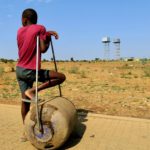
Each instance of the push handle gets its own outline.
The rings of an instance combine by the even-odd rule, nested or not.
[[[52,39],[52,37],[50,37],[50,43],[52,51],[53,60],[55,68],[55,71],[58,72],[56,61],[55,56],[53,44]],[[58,85],[59,91],[60,98],[62,95],[62,93],[60,84]]]
[[[36,109],[37,123],[39,131],[42,132],[42,126],[40,121],[40,117],[38,103],[38,77],[39,63],[39,36],[37,36],[37,40],[36,47],[37,48],[36,51],[36,84],[35,97]]]

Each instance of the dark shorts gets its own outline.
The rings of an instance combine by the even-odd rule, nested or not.
[[[33,87],[33,84],[36,79],[36,71],[34,70],[27,69],[17,66],[16,69],[16,73],[17,79],[21,92],[23,93],[28,89]],[[38,81],[41,82],[45,82],[49,80],[50,79],[49,74],[50,71],[48,70],[41,69],[40,71],[39,69],[38,76]]]

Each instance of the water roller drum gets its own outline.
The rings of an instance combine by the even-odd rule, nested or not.
[[[34,106],[33,105],[31,109],[27,115],[25,121],[25,130],[28,140],[38,149],[42,150],[47,149],[51,150],[56,149],[64,144],[69,137],[73,130],[76,125],[77,119],[77,115],[75,107],[72,102],[65,98],[61,97],[55,97],[55,98],[49,101],[44,102],[43,104],[39,106],[40,110],[40,117],[43,131],[41,133],[39,130],[37,124],[36,111],[36,107]]]

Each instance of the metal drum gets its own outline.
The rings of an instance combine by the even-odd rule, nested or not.
[[[43,102],[45,103],[39,105],[40,113],[40,120],[42,127],[42,131],[39,131],[36,115],[36,108],[34,105],[31,109],[27,115],[25,121],[25,129],[26,135],[29,141],[37,148],[42,150],[44,149],[48,149],[50,150],[55,149],[61,146],[68,138],[72,132],[76,124],[77,120],[77,115],[75,107],[72,102],[62,97],[55,97],[55,98],[49,101]]]

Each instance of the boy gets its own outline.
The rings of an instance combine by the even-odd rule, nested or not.
[[[58,39],[58,35],[56,32],[52,31],[46,31],[45,27],[41,25],[37,25],[37,14],[35,10],[31,9],[27,9],[23,11],[22,16],[22,24],[23,26],[18,30],[17,35],[18,52],[19,58],[16,68],[16,74],[19,86],[21,91],[22,97],[22,99],[27,99],[34,100],[35,94],[35,87],[33,87],[33,82],[35,81],[36,69],[36,37],[39,36],[39,50],[40,48],[39,57],[39,62],[38,66],[39,72],[39,82],[42,82],[42,84],[38,86],[38,91],[40,91],[49,87],[51,87],[62,83],[65,79],[66,78],[64,74],[53,71],[48,70],[44,70],[40,68],[41,64],[41,53],[45,53],[47,50],[49,46],[50,42],[50,37],[53,36],[57,39]],[[30,108],[30,103],[27,103],[22,101],[21,110],[22,117],[23,123],[24,124],[25,117],[28,112]]]

